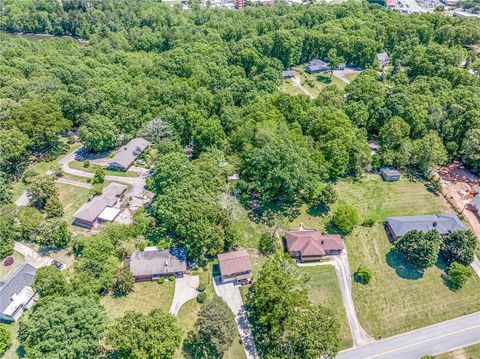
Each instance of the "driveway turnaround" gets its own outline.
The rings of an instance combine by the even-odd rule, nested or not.
[[[51,264],[53,258],[47,257],[49,256],[44,256],[35,251],[31,248],[19,242],[14,242],[14,250],[22,254],[25,258],[26,262],[30,264],[36,268],[39,268]]]
[[[181,278],[176,278],[175,283],[175,289],[173,301],[170,309],[170,313],[175,316],[177,315],[182,305],[188,301],[197,297],[197,289],[199,285],[199,275],[193,276],[186,275]]]
[[[348,257],[346,253],[338,256],[332,256],[337,276],[342,297],[346,312],[347,318],[352,334],[354,347],[361,346],[374,341],[374,340],[362,327],[358,319],[355,307],[353,302],[351,290],[352,288],[351,273],[349,267]]]
[[[466,347],[480,342],[480,311],[473,314],[457,318],[385,339],[373,342],[363,346],[343,351],[337,355],[337,359],[356,359],[360,358],[365,359],[418,359],[425,355],[436,355],[447,352]]]
[[[234,313],[241,340],[247,357],[249,359],[256,359],[258,356],[253,337],[243,303],[239,288],[231,282],[229,283],[222,283],[220,277],[214,277],[214,289],[217,295],[225,301],[232,311]]]

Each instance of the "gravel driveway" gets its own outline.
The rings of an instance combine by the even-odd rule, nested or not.
[[[220,277],[214,277],[214,289],[217,295],[223,299],[234,313],[241,340],[247,357],[249,359],[256,359],[258,356],[253,337],[243,303],[239,288],[231,282],[229,283],[222,283]]]

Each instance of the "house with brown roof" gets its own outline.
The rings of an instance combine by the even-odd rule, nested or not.
[[[235,281],[236,284],[248,282],[252,276],[252,269],[250,260],[248,252],[245,250],[241,250],[218,254],[218,258],[221,275],[222,282]]]
[[[300,230],[286,232],[285,236],[286,242],[286,248],[290,255],[298,261],[300,262],[320,260],[326,256],[333,255],[338,255],[342,253],[345,247],[342,239],[340,235],[332,234],[323,234],[317,230],[300,229]]]
[[[155,280],[161,277],[166,277],[173,275],[180,278],[187,270],[186,250],[179,248],[173,248],[165,250],[159,250],[154,246],[150,247],[147,247],[142,251],[133,252],[131,256],[124,263],[129,267],[137,282]]]

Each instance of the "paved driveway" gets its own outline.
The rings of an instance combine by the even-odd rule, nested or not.
[[[40,254],[29,247],[19,242],[14,242],[14,250],[22,254],[27,262],[36,268],[38,268],[49,265],[53,259],[51,258]]]
[[[177,315],[182,305],[188,301],[197,297],[198,294],[197,289],[199,285],[199,275],[193,276],[185,275],[181,278],[176,278],[175,283],[175,289],[174,296],[170,310],[170,313],[175,316]]]
[[[349,267],[348,257],[346,253],[338,256],[332,256],[338,280],[343,301],[346,311],[347,318],[352,334],[354,347],[364,345],[375,340],[362,328],[362,327],[358,319],[354,303],[352,297],[351,288],[352,290],[352,284],[351,273]]]
[[[340,352],[337,356],[337,359],[418,359],[425,355],[436,355],[472,345],[480,342],[480,312],[454,319],[388,338],[370,343],[364,346]]]
[[[234,313],[241,340],[247,357],[249,359],[258,358],[254,341],[240,292],[239,287],[230,282],[231,283],[221,283],[220,277],[214,277],[214,289],[217,295],[223,299]]]

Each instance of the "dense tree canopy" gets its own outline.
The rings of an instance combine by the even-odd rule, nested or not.
[[[395,249],[402,253],[407,261],[414,266],[420,269],[424,269],[433,266],[437,260],[440,247],[440,236],[436,230],[432,230],[424,233],[416,230],[412,230],[403,236],[395,242]]]

